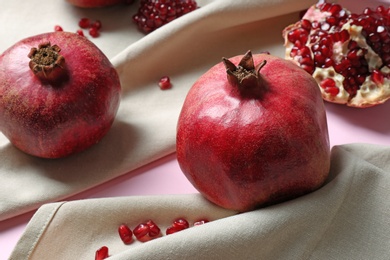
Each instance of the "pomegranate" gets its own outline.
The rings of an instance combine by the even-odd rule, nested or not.
[[[285,28],[283,32],[286,49],[286,59],[292,60],[311,74],[317,81],[324,100],[354,107],[368,107],[384,103],[390,97],[390,8],[379,6],[375,9],[366,8],[361,14],[352,13],[338,4],[332,3],[319,3],[309,8],[300,21]]]
[[[145,33],[149,33],[162,26],[181,16],[190,12],[197,8],[197,4],[195,0],[140,0],[140,6],[137,13],[133,17],[133,22],[138,25],[139,30]]]
[[[68,0],[66,1],[75,6],[85,8],[93,8],[106,7],[120,4],[130,2],[125,0]]]
[[[21,150],[32,155],[45,158],[60,158],[82,151],[95,144],[106,135],[114,120],[119,106],[121,86],[117,72],[108,59],[91,41],[75,33],[65,32],[53,32],[34,36],[24,39],[12,46],[0,56],[0,129],[10,142]]]
[[[330,151],[326,116],[323,101],[316,82],[308,73],[291,62],[268,54],[259,54],[253,55],[249,50],[246,54],[227,59],[213,67],[198,79],[191,88],[185,100],[178,120],[176,146],[178,163],[184,174],[199,192],[212,202],[224,208],[241,211],[245,211],[291,199],[318,189],[324,182],[328,175],[330,164]]]

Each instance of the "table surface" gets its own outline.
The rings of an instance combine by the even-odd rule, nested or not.
[[[171,154],[150,164],[89,190],[67,199],[68,200],[75,200],[80,199],[140,195],[171,194],[181,194],[197,192],[182,173],[177,162],[175,154]],[[329,132],[331,146],[349,143],[369,143],[383,145],[390,145],[390,120],[388,120],[388,115],[390,111],[390,102],[378,106],[364,109],[352,108],[336,104],[326,103]],[[8,258],[34,212],[30,212],[14,218],[0,222],[0,260]],[[382,0],[381,3],[390,3]]]

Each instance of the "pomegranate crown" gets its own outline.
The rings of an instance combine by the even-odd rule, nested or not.
[[[259,93],[256,90],[259,90],[258,86],[262,85],[261,80],[260,70],[266,65],[267,61],[263,60],[262,62],[255,66],[252,53],[249,49],[242,58],[237,66],[235,65],[229,60],[225,58],[222,59],[226,69],[227,76],[228,82],[234,86],[237,86],[242,94],[246,93],[249,90],[255,90],[253,91],[249,91],[253,94]]]
[[[29,66],[35,75],[42,79],[47,81],[56,80],[62,73],[64,71],[65,61],[64,57],[59,54],[61,48],[57,45],[53,45],[49,42],[44,42],[40,44],[39,43],[38,48],[32,47],[28,55],[30,59]]]

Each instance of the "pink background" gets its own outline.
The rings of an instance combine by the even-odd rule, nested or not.
[[[91,198],[123,196],[140,195],[169,194],[180,194],[197,192],[181,172],[174,153],[153,163],[87,191],[70,198],[68,200]],[[389,118],[390,110],[390,101],[379,106],[363,109],[351,108],[339,105],[327,103],[326,105],[331,146],[336,145],[350,143],[370,143],[384,145],[390,145],[390,122]],[[34,211],[2,222],[0,222],[0,259],[7,259],[23,232],[25,227],[32,216]],[[359,0],[361,1],[338,1],[353,10],[362,10],[362,6],[366,5],[367,1]],[[382,0],[383,1],[370,1],[371,4],[376,3],[388,4],[390,2]]]

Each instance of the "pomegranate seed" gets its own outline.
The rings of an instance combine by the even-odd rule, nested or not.
[[[167,235],[175,233],[183,230],[189,228],[189,224],[187,220],[183,218],[177,218],[179,219],[175,219],[170,227],[167,228],[166,233]]]
[[[95,22],[91,24],[91,27],[98,29],[96,30],[101,30],[102,26],[102,24],[100,20],[96,20]]]
[[[89,30],[89,34],[94,38],[96,38],[100,36],[99,30],[94,27],[91,27]]]
[[[125,244],[129,244],[133,242],[132,234],[133,236],[133,234],[131,230],[127,225],[123,224],[121,225],[120,225],[118,229],[118,234],[119,232],[120,237]]]
[[[151,220],[148,220],[147,222],[139,224],[133,231],[133,233],[138,240],[142,242],[144,242],[157,237],[161,234],[160,228]]]
[[[96,251],[95,256],[95,260],[102,260],[108,258],[109,254],[108,249],[108,247],[104,246],[102,247]]]
[[[54,31],[63,31],[63,28],[61,26],[57,25],[54,26]]]
[[[373,70],[371,76],[373,82],[378,85],[382,85],[384,82],[384,77],[382,73],[378,70]]]
[[[76,31],[77,34],[81,36],[85,36],[82,30],[80,30],[80,29]]]
[[[80,26],[78,27],[85,29],[90,27],[90,19],[86,18],[81,18],[79,21],[78,25]]]
[[[209,222],[209,220],[205,219],[202,219],[195,221],[193,225],[196,226],[202,225]]]
[[[133,233],[138,240],[146,236],[149,232],[149,227],[146,223],[142,223],[135,227],[135,230],[134,228]]]
[[[320,82],[320,86],[325,89],[326,88],[332,88],[336,87],[336,84],[334,80],[330,78],[327,78],[325,79]]]
[[[189,227],[189,224],[187,220],[183,218],[179,218],[175,220],[174,221],[172,225],[176,227],[181,227],[179,228],[185,229]]]
[[[170,80],[171,79],[167,76],[162,77],[159,81],[159,83],[158,83],[161,90],[166,90],[171,88],[172,86]]]
[[[151,237],[158,237],[156,236],[160,235],[160,229],[153,221],[149,220],[147,223],[148,227],[149,227],[149,231],[148,235]]]
[[[310,21],[306,19],[303,19],[301,22],[301,27],[306,30],[310,32],[310,31],[312,27],[312,25]]]

